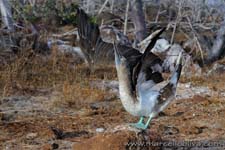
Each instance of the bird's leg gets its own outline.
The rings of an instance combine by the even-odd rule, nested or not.
[[[148,129],[146,128],[148,127],[150,122],[152,118],[152,115],[150,115],[145,125],[144,124],[144,129]]]
[[[141,117],[139,121],[136,123],[131,123],[130,125],[137,128],[142,129],[145,127],[145,124],[143,123],[144,117]]]
[[[145,125],[143,122],[144,117],[141,117],[139,121],[137,123],[133,124],[130,125],[133,126],[139,129],[145,130],[146,129],[147,129],[152,118],[152,115],[150,115]]]
[[[143,123],[144,117],[140,117],[140,120],[136,123],[139,124]]]

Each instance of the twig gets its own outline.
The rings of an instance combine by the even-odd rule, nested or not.
[[[204,64],[204,60],[203,51],[199,41],[198,38],[196,31],[194,29],[188,16],[186,17],[188,21],[190,27],[193,32],[194,37],[195,41],[196,39],[197,45],[199,48],[201,56],[202,61]]]
[[[195,28],[201,28],[205,30],[211,30],[213,28],[217,28],[221,25],[218,23],[215,24],[211,23],[204,23],[206,24],[200,23],[194,23],[191,25]],[[175,25],[175,21],[167,22],[169,21],[162,22],[160,21],[156,23],[157,22],[151,21],[147,21],[148,25],[149,26],[154,25],[167,26],[165,25],[169,24],[174,27]],[[184,22],[179,22],[179,25],[185,28],[189,28],[190,27],[188,23],[183,21]]]
[[[116,19],[112,19],[104,21],[104,24],[111,24],[113,22],[118,22],[122,24],[124,24],[124,22],[119,19],[115,18]],[[102,18],[102,20],[103,20],[103,19]]]
[[[158,10],[157,15],[155,19],[155,23],[159,22],[158,21],[159,15],[160,15],[161,5],[160,5]]]
[[[33,7],[35,6],[36,2],[36,0],[28,0],[29,4]]]
[[[190,40],[191,39],[189,35],[184,32],[181,28],[179,28],[180,32],[182,32],[187,39]]]
[[[124,30],[124,35],[126,35],[127,29],[128,15],[129,9],[130,5],[129,7],[130,1],[131,0],[127,0],[127,4],[125,16]]]
[[[88,14],[90,10],[89,9],[89,0],[86,0],[86,10]]]
[[[181,12],[182,2],[184,1],[180,0],[179,5],[178,14],[176,19],[175,24],[172,35],[170,42],[172,45],[174,38],[175,33],[177,26],[178,21],[180,18]]]
[[[111,0],[111,8],[110,9],[111,13],[113,13],[114,5],[114,0]]]
[[[98,13],[98,15],[102,12],[109,0],[105,0],[105,1]]]
[[[78,32],[76,27],[75,29],[73,29],[65,33],[61,34],[54,34],[51,36],[55,37],[60,38],[71,35],[76,35],[74,34],[78,35]]]

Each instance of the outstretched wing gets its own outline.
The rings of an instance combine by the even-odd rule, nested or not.
[[[162,71],[162,60],[156,55],[151,52],[151,50],[154,46],[161,33],[166,29],[164,28],[159,31],[157,31],[157,33],[152,39],[150,43],[146,49],[144,53],[145,54],[140,53],[137,49],[127,46],[118,44],[117,46],[117,50],[119,51],[121,55],[125,57],[127,61],[127,64],[129,64],[129,68],[130,68],[132,89],[133,91],[137,91],[136,90],[137,83],[141,85],[143,83],[150,80],[154,81],[151,83],[152,82],[147,83],[150,87],[152,83],[154,84],[164,81],[161,73]]]
[[[162,81],[163,81],[163,79],[161,73],[161,66],[162,62],[160,58],[151,52],[151,50],[155,44],[157,40],[161,34],[165,29],[166,28],[163,28],[153,37],[150,43],[143,54],[138,51],[130,46],[118,44],[117,47],[121,54],[127,59],[130,69],[132,77],[132,86],[134,91],[136,88],[137,81],[140,74],[144,74],[144,78],[139,79],[138,83],[142,83],[146,81],[151,80],[155,82],[153,83],[158,83]],[[94,61],[113,59],[113,44],[111,43],[107,43],[103,41],[100,35],[99,26],[91,20],[91,19],[83,10],[78,8],[77,11],[78,27],[78,31],[80,39],[80,46],[85,56],[89,62]]]
[[[173,72],[171,77],[170,78],[169,82],[167,82],[164,86],[162,83],[161,88],[159,85],[158,91],[159,89],[158,101],[155,110],[158,112],[162,111],[171,100],[175,98],[174,97],[176,92],[177,84],[179,80],[181,74],[182,68],[182,51],[177,58],[176,68],[174,72]]]
[[[164,80],[161,73],[162,71],[162,61],[158,56],[151,52],[151,50],[154,46],[159,37],[163,32],[167,28],[163,28],[158,31],[157,30],[155,35],[156,36],[154,36],[141,57],[140,61],[137,63],[133,70],[133,74],[132,81],[135,86],[138,83],[140,85],[145,82],[148,81],[153,81],[148,83],[149,86],[153,86],[153,85],[161,82]]]
[[[103,41],[100,35],[99,26],[91,20],[91,19],[83,10],[78,8],[77,11],[77,16],[78,32],[80,39],[80,46],[86,58],[87,58],[89,62],[92,61],[98,61],[106,59],[107,60],[111,59],[114,60],[113,45],[112,43],[108,43]],[[120,52],[128,61],[130,65],[132,71],[134,67],[140,59],[140,58],[142,54],[137,50],[133,48],[129,45],[125,45],[119,44],[117,46]]]
[[[80,39],[80,46],[85,56],[88,60],[89,62],[94,61],[98,58],[105,59],[103,58],[108,58],[108,56],[113,56],[113,45],[110,43],[108,43],[104,42],[100,36],[100,33],[98,24],[94,23],[94,21],[81,9],[77,8],[77,18],[78,32]]]

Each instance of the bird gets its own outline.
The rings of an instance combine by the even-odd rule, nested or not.
[[[78,7],[77,10],[77,24],[79,39],[79,45],[88,63],[90,71],[93,71],[94,67],[94,63],[103,62],[106,60],[107,62],[112,61],[113,63],[114,59],[113,42],[112,43],[106,42],[101,38],[100,34],[100,30],[98,24],[95,23],[91,17],[86,14],[84,10]],[[127,58],[129,58],[130,62],[130,63],[134,64],[135,58],[132,58],[133,56],[138,57],[142,56],[140,55],[142,54],[138,51],[134,51],[127,37],[116,30],[115,27],[108,26],[103,28],[108,29],[115,33],[115,38],[119,44],[118,46],[121,51],[122,54]]]
[[[114,41],[115,66],[116,66],[117,74],[119,82],[119,93],[122,104],[127,112],[134,116],[139,116],[140,120],[136,123],[131,123],[130,125],[143,130],[147,129],[149,125],[152,118],[156,117],[160,112],[164,110],[175,97],[177,85],[181,74],[182,66],[182,51],[177,58],[176,66],[174,71],[169,79],[170,80],[165,81],[162,76],[161,67],[161,62],[159,57],[151,52],[151,50],[154,45],[158,36],[157,36],[151,41],[155,41],[155,42],[151,42],[143,54],[136,59],[135,64],[130,64],[130,60],[123,56],[117,44]],[[143,122],[145,117],[148,117],[147,122]]]
[[[127,38],[121,38],[122,35],[115,32],[116,36],[116,40],[114,39],[113,43],[109,43],[102,40],[100,36],[99,26],[93,22],[92,22],[90,17],[81,9],[77,7],[77,20],[78,32],[80,40],[80,46],[91,68],[94,61],[102,59],[110,59],[113,55],[114,59],[117,72],[117,76],[119,81],[119,93],[122,104],[127,112],[134,116],[139,116],[140,120],[136,123],[129,124],[130,125],[143,130],[147,129],[152,118],[157,116],[157,114],[163,110],[173,100],[175,96],[177,84],[179,80],[182,68],[182,53],[179,54],[177,61],[176,68],[171,77],[168,81],[165,81],[162,75],[163,69],[162,65],[163,61],[155,54],[151,52],[156,43],[160,36],[167,28],[162,28],[154,32],[150,40],[151,41],[146,47],[142,54],[142,50],[134,48],[125,40]],[[144,123],[144,117],[149,117],[146,123]]]

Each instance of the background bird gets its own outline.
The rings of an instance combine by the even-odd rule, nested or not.
[[[77,9],[77,24],[79,39],[79,45],[81,48],[89,65],[90,70],[93,70],[94,64],[95,63],[103,62],[105,60],[113,60],[114,56],[113,51],[113,45],[114,44],[103,41],[103,40],[100,35],[100,32],[98,24],[95,23],[92,18],[87,15],[82,9],[78,8]],[[122,42],[122,37],[121,40],[118,40]],[[122,47],[119,49],[123,49],[123,47]],[[117,37],[119,38],[121,35]],[[112,28],[111,28],[112,30],[114,29]]]
[[[77,8],[77,24],[79,39],[79,46],[80,46],[89,65],[89,69],[92,70],[94,69],[94,64],[99,63],[105,62],[105,61],[109,62],[114,59],[113,44],[113,42],[112,43],[106,42],[101,38],[100,32],[98,24],[95,23],[92,18],[85,13],[83,9]],[[129,60],[129,64],[132,66],[135,64],[139,57],[143,54],[139,52],[139,50],[133,48],[131,43],[125,35],[120,32],[119,31],[119,30],[114,27],[110,26],[103,26],[104,29],[108,29],[113,32],[114,36],[112,41],[114,41],[118,44],[117,46],[119,49],[121,54]],[[151,42],[155,44],[156,41]]]

